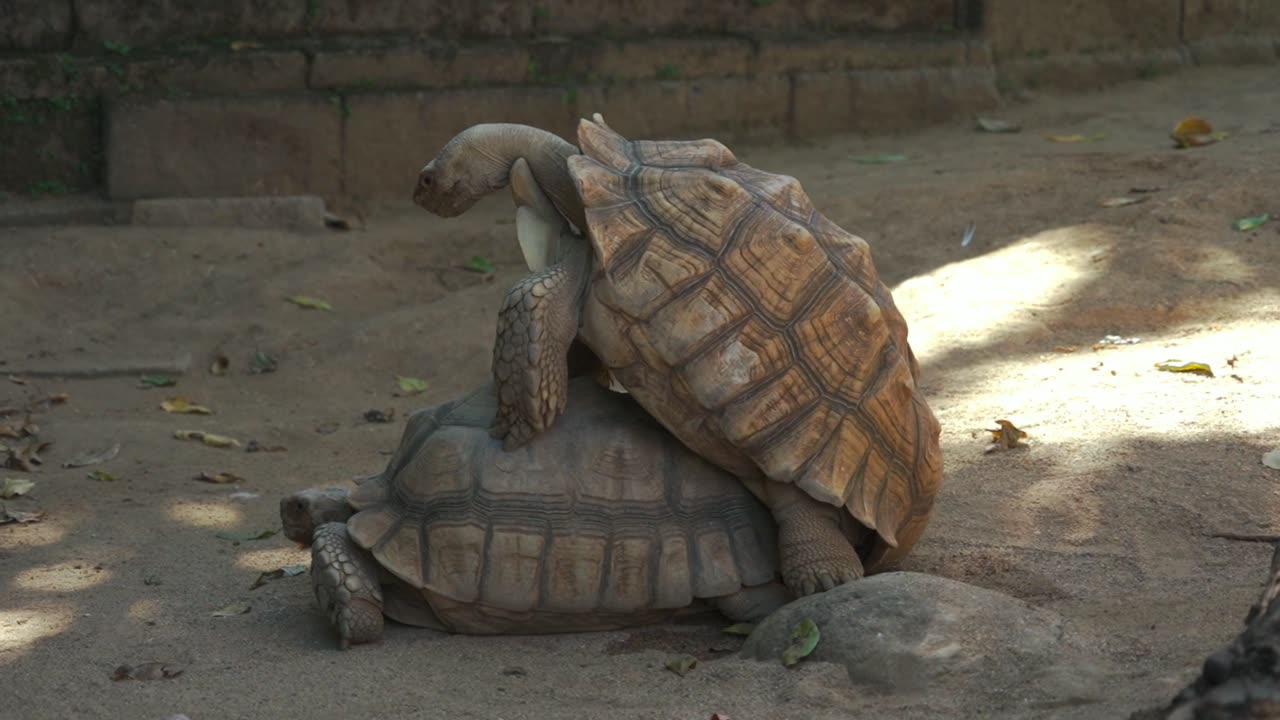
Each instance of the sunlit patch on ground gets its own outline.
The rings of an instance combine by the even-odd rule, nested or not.
[[[92,565],[81,562],[65,562],[57,564],[30,568],[17,574],[12,581],[12,586],[21,589],[48,592],[74,592],[86,590],[108,580],[112,575],[111,571],[101,565]]]
[[[204,528],[217,528],[224,529],[234,527],[243,522],[243,513],[241,508],[222,501],[188,501],[178,500],[171,506],[168,513],[171,518],[179,522],[192,526]]]
[[[74,618],[74,610],[67,606],[36,609],[24,609],[0,610],[0,664],[8,664],[20,658],[26,650],[39,641],[59,634],[69,628]]]
[[[309,566],[311,557],[310,549],[302,549],[291,543],[288,547],[281,547],[243,552],[237,557],[236,566],[242,568],[262,572],[278,569],[282,567],[301,564]]]

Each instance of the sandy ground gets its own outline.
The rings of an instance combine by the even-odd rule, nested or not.
[[[0,471],[37,482],[28,496],[6,501],[10,510],[46,513],[40,523],[0,525],[0,658],[5,718],[331,718],[708,718],[716,711],[738,720],[867,716],[1116,717],[1166,699],[1194,674],[1204,656],[1236,633],[1264,578],[1270,545],[1212,537],[1215,533],[1280,534],[1280,472],[1262,466],[1262,453],[1280,443],[1280,221],[1246,233],[1231,229],[1233,219],[1280,210],[1280,86],[1268,68],[1196,71],[1094,95],[1033,99],[999,114],[1026,125],[1021,134],[980,134],[964,122],[922,134],[824,140],[800,147],[736,147],[745,162],[797,176],[826,215],[867,240],[908,321],[929,399],[942,421],[947,479],[929,531],[905,566],[1006,592],[1060,613],[1103,638],[1102,650],[1119,668],[1087,705],[982,707],[944,685],[920,697],[887,697],[849,687],[842,668],[815,662],[793,669],[734,658],[716,622],[577,636],[476,638],[391,626],[383,644],[339,653],[301,574],[249,589],[259,572],[308,561],[308,555],[278,536],[235,544],[214,534],[276,529],[278,496],[307,485],[336,483],[380,469],[410,410],[455,396],[486,377],[497,303],[522,269],[507,198],[496,198],[459,220],[443,221],[407,206],[380,209],[362,231],[313,233],[112,227],[43,227],[0,230],[0,371],[115,365],[192,355],[193,367],[173,388],[139,389],[137,377],[0,381],[0,408],[66,392],[68,400],[31,415],[48,447],[37,472]],[[1231,137],[1210,147],[1175,151],[1166,134],[1179,117],[1204,114]],[[199,429],[288,450],[251,453],[176,440],[175,429]],[[1028,431],[1030,448],[986,455],[986,429],[1003,417]],[[171,680],[112,682],[118,664],[170,662],[186,670]],[[1156,371],[1155,363],[1173,358],[1210,363],[1213,378]],[[62,468],[75,454],[118,443],[119,456],[91,467]],[[158,404],[174,394],[208,405],[211,416],[166,414]],[[705,661],[682,679],[662,667],[676,651],[693,652]],[[325,298],[334,311],[303,310],[283,300],[294,293]],[[397,374],[430,381],[424,394],[397,397]],[[497,270],[489,279],[460,267],[473,254],[491,258]],[[219,486],[192,480],[199,472],[235,472],[244,482]],[[260,349],[278,360],[276,372],[249,374],[249,360]],[[865,165],[855,158],[872,153],[905,153],[903,162]],[[1048,142],[1045,133],[1106,136],[1076,145]],[[1141,338],[1137,344],[1094,350],[1105,335]],[[222,378],[204,369],[218,351],[232,362]],[[369,423],[362,416],[370,409],[396,410],[393,423]],[[1128,194],[1144,203],[1103,208],[1101,200]],[[248,614],[213,618],[214,611],[243,601]],[[970,220],[977,230],[968,248],[959,241]],[[412,148],[426,160],[436,148]]]

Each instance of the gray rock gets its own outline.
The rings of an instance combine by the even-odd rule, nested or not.
[[[779,663],[793,626],[805,618],[813,619],[822,635],[817,647],[805,661],[843,664],[853,685],[885,693],[922,693],[934,690],[1002,698],[1006,700],[1073,704],[1096,701],[1105,662],[1061,616],[1004,594],[949,579],[911,572],[892,572],[877,575],[792,602],[760,623],[742,647],[744,656]]]

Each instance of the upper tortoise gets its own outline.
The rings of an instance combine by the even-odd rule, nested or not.
[[[548,132],[516,124],[477,124],[454,137],[420,173],[414,201],[439,216],[458,216],[484,195],[510,184],[517,207],[518,239],[532,273],[509,291],[499,316],[493,367],[500,407],[493,432],[513,449],[549,427],[565,408],[570,345],[579,338],[636,400],[689,448],[738,476],[769,506],[778,524],[783,581],[798,595],[828,589],[907,554],[924,530],[943,476],[938,422],[915,383],[920,369],[907,340],[907,325],[874,267],[867,242],[839,228],[816,209],[795,178],[750,168],[718,141],[627,141],[596,116],[579,124],[579,149]]]

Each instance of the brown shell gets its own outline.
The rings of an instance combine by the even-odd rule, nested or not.
[[[622,384],[667,428],[700,453],[736,473],[756,471],[776,481],[793,482],[817,499],[844,508],[902,555],[922,533],[942,478],[938,422],[916,387],[917,363],[907,342],[907,325],[873,266],[867,242],[841,229],[817,211],[795,178],[764,172],[743,164],[719,141],[628,141],[597,120],[579,125],[580,154],[568,160],[582,199],[597,263],[583,334]]]
[[[592,378],[580,376],[569,383],[570,410],[529,446],[508,453],[487,431],[496,407],[491,384],[459,402],[414,415],[384,473],[361,484],[350,498],[358,512],[347,521],[350,535],[389,571],[411,585],[447,599],[432,606],[460,603],[516,613],[610,614],[685,607],[696,598],[710,598],[774,580],[777,573],[776,533],[769,512],[736,479],[684,448],[626,396],[600,388]]]

